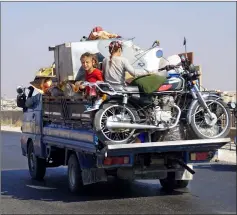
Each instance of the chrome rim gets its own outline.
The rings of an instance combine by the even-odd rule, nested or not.
[[[109,121],[118,122],[130,122],[135,121],[135,117],[131,110],[126,107],[124,107],[120,105],[113,105],[104,110],[99,120],[100,124],[101,131],[106,138],[106,139],[117,143],[128,140],[130,138],[131,138],[135,130],[136,129],[128,129],[124,128],[120,129],[111,129],[107,128],[106,124],[109,119]]]
[[[217,138],[219,137],[228,129],[229,121],[230,120],[226,109],[219,101],[209,100],[205,100],[206,103],[212,113],[214,120],[215,123],[211,123],[208,114],[204,112],[204,110],[199,104],[195,110],[193,115],[194,119],[194,125],[199,132],[199,133],[208,138]]]

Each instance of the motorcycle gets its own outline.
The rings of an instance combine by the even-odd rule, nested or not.
[[[93,126],[100,141],[105,144],[124,144],[133,142],[140,133],[149,131],[149,141],[158,141],[152,138],[152,134],[160,134],[177,126],[182,123],[187,128],[191,131],[196,138],[204,139],[213,138],[225,138],[229,133],[231,125],[230,118],[230,111],[227,105],[223,101],[221,97],[214,93],[199,90],[198,80],[200,73],[185,55],[179,56],[174,56],[176,64],[171,64],[169,60],[163,58],[163,54],[162,50],[157,50],[157,57],[165,59],[168,65],[162,66],[158,71],[167,71],[169,75],[166,82],[156,91],[148,95],[140,91],[137,86],[113,86],[105,82],[98,82],[94,83],[84,82],[83,85],[88,87],[93,90],[102,102],[98,108],[94,110],[94,119]],[[153,135],[154,138],[158,135]]]

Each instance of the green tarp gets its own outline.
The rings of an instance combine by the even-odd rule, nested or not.
[[[152,75],[148,75],[139,77],[133,80],[130,85],[134,86],[138,86],[140,91],[148,94],[152,93],[158,90],[158,88],[168,79],[164,76],[161,76],[153,74]]]

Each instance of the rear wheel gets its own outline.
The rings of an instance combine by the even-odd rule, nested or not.
[[[71,154],[68,161],[68,184],[69,190],[73,193],[75,193],[79,191],[82,187],[83,186],[82,181],[81,170],[77,156],[75,154]]]
[[[116,101],[111,101],[108,103],[103,104],[101,109],[95,114],[94,121],[94,127],[96,131],[96,133],[100,141],[104,144],[106,144],[106,142],[110,142],[114,144],[125,144],[130,142],[134,140],[136,138],[132,136],[134,135],[135,129],[129,129],[123,128],[115,129],[111,129],[106,126],[107,121],[120,122],[134,122],[140,118],[134,108],[130,105],[126,104],[125,107],[123,104]]]
[[[27,154],[28,160],[28,165],[30,174],[32,179],[38,180],[42,180],[44,178],[46,171],[46,160],[44,159],[38,158],[35,154],[33,143],[32,140],[29,144],[28,149],[28,156]]]
[[[166,190],[171,190],[175,189],[186,188],[188,186],[189,182],[189,180],[175,180],[175,173],[168,173],[168,174],[167,178],[163,179],[160,179],[160,183],[162,187]]]

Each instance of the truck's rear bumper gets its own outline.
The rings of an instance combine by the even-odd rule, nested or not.
[[[104,148],[102,152],[103,154],[104,152],[105,157],[110,156],[121,156],[131,154],[148,153],[161,152],[159,153],[166,152],[177,152],[182,151],[186,152],[201,151],[214,151],[220,148],[231,141],[231,139],[229,138],[219,138],[217,139],[205,139],[189,140],[173,141],[157,142],[145,143],[123,144],[109,145]]]
[[[193,179],[193,175],[183,168],[182,167],[178,168],[169,169],[164,166],[160,166],[160,167],[143,169],[139,168],[118,168],[117,172],[117,176],[122,179],[128,180],[147,179],[151,180],[152,179],[165,179],[167,176],[168,172],[174,172],[175,174],[175,179],[178,180],[191,180]],[[193,169],[192,165],[189,165],[190,168]]]

